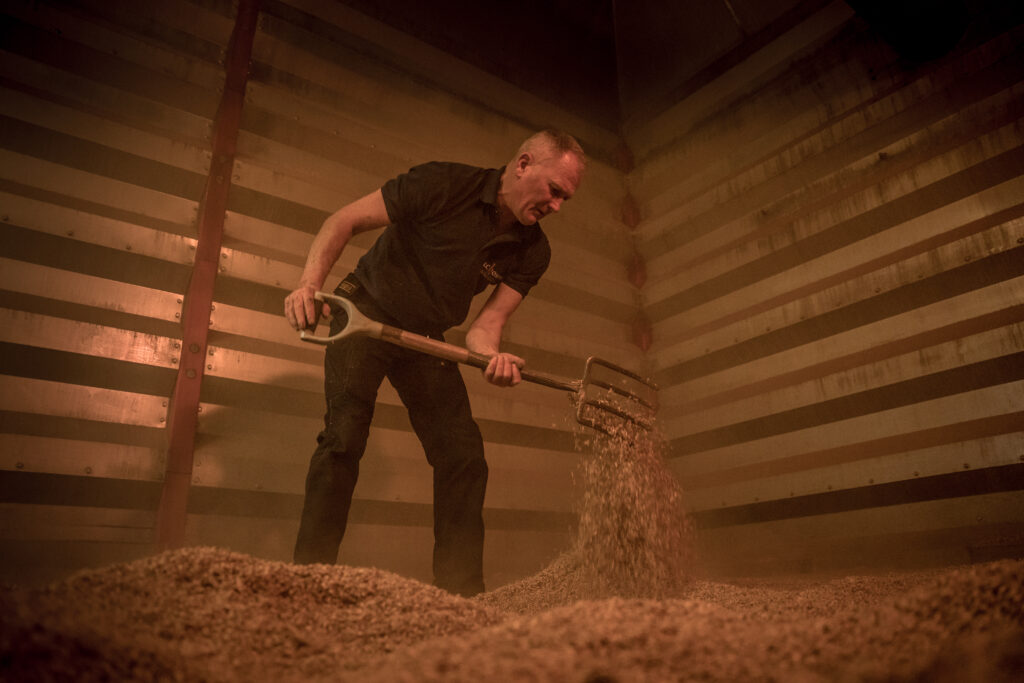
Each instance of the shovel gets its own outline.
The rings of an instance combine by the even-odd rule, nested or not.
[[[603,414],[610,414],[647,430],[652,429],[656,408],[655,399],[656,385],[637,374],[603,359],[592,356],[586,360],[583,378],[570,380],[522,368],[520,373],[523,380],[576,394],[576,419],[578,423],[608,434],[615,433],[608,421],[599,417]],[[301,331],[300,338],[304,341],[326,345],[334,341],[353,336],[365,336],[444,359],[483,369],[487,367],[491,357],[461,347],[413,333],[372,320],[366,316],[347,298],[323,292],[315,292],[314,299],[344,310],[347,316],[347,323],[341,331],[329,336],[317,336],[306,330]],[[611,375],[606,378],[598,378],[599,374]],[[646,392],[647,396],[641,395],[636,389]]]

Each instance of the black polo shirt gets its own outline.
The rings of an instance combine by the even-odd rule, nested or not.
[[[512,229],[500,233],[497,197],[502,169],[485,169],[456,163],[434,162],[415,167],[384,184],[381,191],[391,223],[359,262],[354,274],[377,305],[405,329],[423,334],[438,334],[464,321],[474,296],[490,284],[503,282],[525,296],[547,269],[550,259],[550,245],[539,224],[527,226],[517,223]]]

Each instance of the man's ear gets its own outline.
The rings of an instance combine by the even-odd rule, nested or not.
[[[520,178],[522,174],[532,161],[531,154],[525,152],[519,156],[516,163],[516,176]]]

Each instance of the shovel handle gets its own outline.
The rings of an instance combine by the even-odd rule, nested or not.
[[[406,331],[372,320],[360,312],[353,302],[344,297],[323,292],[316,292],[314,296],[316,300],[338,306],[347,314],[347,322],[344,328],[337,333],[329,336],[316,336],[312,332],[304,330],[300,332],[300,340],[327,345],[334,341],[353,336],[366,336],[391,343],[401,347],[425,353],[432,356],[483,369],[489,364],[491,356],[474,352],[465,348]],[[582,386],[580,381],[565,380],[548,374],[521,369],[520,373],[523,380],[571,392],[577,392]]]

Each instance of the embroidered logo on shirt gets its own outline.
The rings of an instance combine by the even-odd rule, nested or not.
[[[481,275],[491,284],[497,284],[503,281],[503,275],[497,271],[495,267],[495,262],[484,262],[481,266]]]

